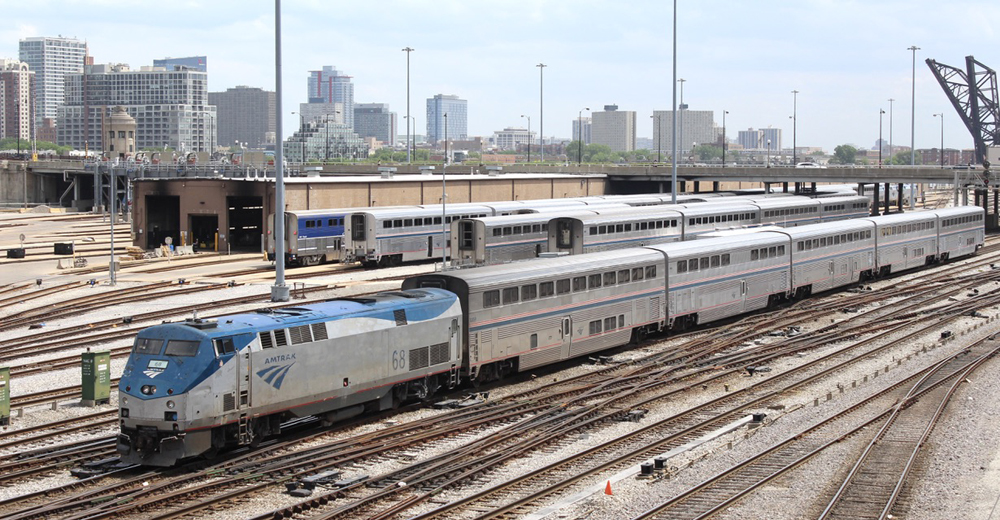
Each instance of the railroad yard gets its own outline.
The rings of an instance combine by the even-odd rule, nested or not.
[[[122,260],[115,286],[109,285],[109,222],[91,214],[0,214],[0,249],[25,247],[25,259],[0,258],[0,367],[10,368],[11,424],[0,430],[0,518],[339,518],[756,519],[956,518],[987,519],[994,515],[1000,484],[1000,445],[996,433],[1000,408],[1000,237],[988,235],[978,255],[789,303],[767,311],[528,372],[478,388],[461,388],[430,403],[362,416],[325,427],[308,418],[283,426],[283,436],[172,468],[114,467],[118,414],[116,385],[138,330],[170,319],[205,318],[275,306],[268,300],[275,269],[260,253],[213,253]],[[338,263],[289,269],[290,306],[399,288],[404,278],[434,271],[434,263],[373,270]],[[110,350],[112,383],[110,405],[81,406],[81,353]],[[128,224],[118,224],[114,240],[116,257],[128,255]],[[79,262],[52,254],[54,243],[73,242]]]

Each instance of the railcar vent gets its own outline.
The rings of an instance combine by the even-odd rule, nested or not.
[[[409,361],[410,371],[426,368],[429,366],[429,347],[423,347],[410,350],[409,357]]]
[[[286,346],[288,344],[286,335],[285,334],[285,329],[279,329],[274,331],[275,341],[275,345],[278,347]]]
[[[393,311],[394,316],[395,320],[397,326],[407,325],[407,319],[405,309],[398,309]]]
[[[223,403],[224,411],[230,411],[236,409],[236,402],[234,393],[227,393],[223,395]]]
[[[650,306],[649,311],[651,320],[658,320],[660,317],[660,297],[656,297],[654,298],[650,298]]]
[[[326,340],[328,339],[328,335],[327,330],[325,323],[315,323],[311,325],[313,336],[315,341]]]
[[[260,341],[263,349],[267,349],[274,348],[274,344],[272,335],[270,331],[266,331],[268,332],[263,332],[259,333]]]
[[[435,365],[449,361],[449,345],[445,342],[440,344],[432,345],[430,348],[430,364]]]
[[[312,337],[310,329],[308,325],[303,325],[288,329],[292,344],[294,345],[312,342]]]

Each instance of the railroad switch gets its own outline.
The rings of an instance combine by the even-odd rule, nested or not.
[[[119,457],[111,457],[107,458],[83,463],[80,467],[70,470],[71,475],[79,479],[85,479],[105,474],[113,471],[131,466],[132,465],[123,463]]]
[[[339,478],[343,473],[338,470],[331,470],[300,479],[299,481],[286,483],[286,488],[289,495],[299,497],[305,497],[310,496],[315,488],[320,485],[327,485]]]
[[[628,412],[621,417],[618,421],[625,422],[639,422],[648,412],[648,410],[642,409],[634,410]]]

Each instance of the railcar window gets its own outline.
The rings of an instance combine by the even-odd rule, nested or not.
[[[622,224],[619,224],[615,225],[615,231],[616,233],[620,233],[624,232],[624,225]]]
[[[710,265],[710,261],[708,257],[703,257],[699,259],[699,269],[701,270],[705,270],[709,269]]]
[[[695,223],[695,219],[690,217],[688,225],[694,225]]]
[[[589,335],[593,335],[601,333],[602,329],[602,324],[600,320],[596,320],[589,322]]]
[[[510,304],[519,302],[518,292],[519,292],[517,287],[513,287],[509,288],[503,288],[503,304]]]
[[[730,265],[730,254],[726,253],[728,254],[722,254],[721,257],[721,264],[722,266],[726,266]]]
[[[693,272],[694,271],[698,271],[699,269],[698,259],[691,259],[687,261],[688,263],[688,270]]]
[[[415,218],[413,224],[414,222],[414,226],[422,226],[423,224],[423,219],[421,218]]]
[[[335,226],[336,219],[328,219],[328,221],[327,225],[331,227]]]
[[[571,283],[570,279],[561,279],[556,282],[556,290],[558,295],[569,293],[571,289]]]
[[[168,340],[167,345],[164,351],[164,355],[171,356],[191,357],[196,355],[198,350],[199,342],[195,341],[179,340]]]
[[[315,226],[315,221],[310,220],[306,220],[308,221],[305,221],[305,227],[308,228],[314,228]]]
[[[616,284],[616,273],[617,272],[613,271],[603,273],[603,283],[605,286],[614,285]]]
[[[538,290],[537,286],[534,284],[530,284],[521,286],[521,301],[528,301],[533,300],[537,298]]]
[[[536,224],[532,225],[532,232],[535,233],[539,233],[540,231],[540,225]]]
[[[687,261],[685,260],[681,260],[676,263],[676,271],[678,274],[682,274],[687,272]]]
[[[531,334],[530,339],[530,349],[537,349],[538,347],[538,339],[537,334]]]
[[[403,220],[401,219],[397,219],[393,220],[393,227],[394,227],[398,228],[403,227]]]
[[[755,249],[750,251],[750,257],[751,261],[755,261],[759,259],[759,250]]]
[[[492,236],[497,237],[501,236],[501,228],[494,228],[492,231]]]
[[[583,291],[587,289],[587,277],[583,276],[578,277],[573,277],[573,292]],[[598,276],[596,284],[592,284],[592,287],[599,287],[599,278]]]
[[[622,270],[618,271],[618,283],[628,283],[630,280],[630,272],[627,268]]]
[[[631,276],[633,281],[640,281],[644,279],[643,270],[642,268],[634,268],[633,267]]]
[[[503,226],[503,235],[508,236],[512,234],[513,230],[513,228],[509,226],[505,226],[504,228]]]
[[[385,220],[387,221],[383,221],[383,228],[385,229],[389,229],[393,227],[393,222],[389,220]]]
[[[655,278],[656,276],[656,267],[655,265],[653,266],[649,266],[645,267],[645,277],[649,279]]]
[[[773,258],[777,256],[777,248],[774,246],[768,248],[768,256]]]
[[[618,326],[619,328],[623,328],[625,325],[625,319],[624,315],[619,315],[618,318]]]
[[[804,251],[804,244],[802,241],[798,241],[800,242],[797,242],[797,251]]]
[[[134,344],[134,348],[133,352],[137,354],[158,355],[163,345],[163,340],[159,339],[137,338]]]
[[[214,340],[214,344],[217,357],[221,357],[221,356],[235,353],[236,349],[232,338],[222,338]]]
[[[616,329],[616,321],[617,321],[615,317],[609,317],[604,319],[604,331],[610,331]]]
[[[442,220],[441,217],[435,217],[433,222],[437,225],[441,225],[442,224]]]
[[[514,226],[513,229],[513,234],[522,234],[522,226]]]
[[[490,308],[495,307],[500,305],[500,294],[499,290],[491,290],[483,292],[483,308]]]
[[[540,297],[547,297],[551,296],[555,294],[554,282],[541,282],[539,285],[539,291]]]
[[[782,245],[777,247],[777,255],[780,256],[784,256],[785,254],[785,246]]]
[[[719,255],[714,255],[710,257],[710,266],[713,268],[717,268],[721,266],[721,260]]]
[[[597,235],[598,233],[598,226],[591,226],[589,229],[589,234],[592,235]]]

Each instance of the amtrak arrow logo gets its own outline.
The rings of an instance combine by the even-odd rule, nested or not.
[[[257,375],[263,379],[267,383],[276,389],[280,389],[284,379],[290,369],[295,364],[294,362],[286,365],[280,365],[270,366],[258,372]]]
[[[162,373],[162,371],[158,370],[144,370],[146,371],[142,372],[150,378],[154,378],[158,375]]]

